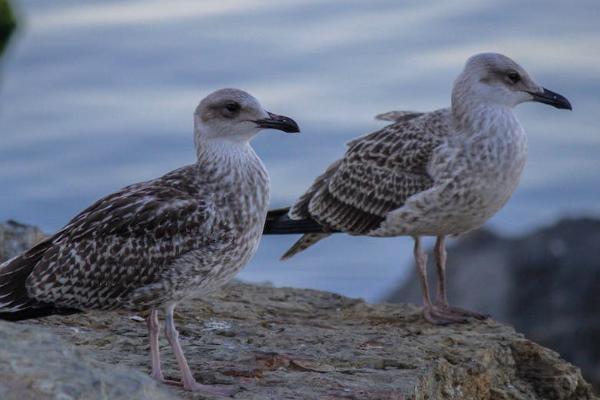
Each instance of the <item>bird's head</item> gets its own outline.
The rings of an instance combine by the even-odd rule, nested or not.
[[[286,132],[299,132],[299,126],[290,118],[274,114],[264,110],[258,100],[249,94],[239,89],[220,89],[210,94],[200,102],[194,113],[196,140],[224,139],[239,142],[247,142],[262,129],[274,129]]]
[[[521,103],[528,101],[538,102],[550,105],[560,109],[572,109],[568,100],[560,94],[551,91],[537,84],[523,68],[510,58],[498,53],[482,53],[470,57],[466,63],[464,69],[455,82],[453,92],[453,103],[459,101],[472,103],[473,102],[499,106],[503,106],[511,108]]]

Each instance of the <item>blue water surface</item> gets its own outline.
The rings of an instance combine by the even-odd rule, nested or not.
[[[273,207],[290,204],[328,164],[343,153],[345,141],[385,125],[372,119],[375,114],[393,109],[428,110],[448,106],[452,83],[467,57],[481,51],[499,51],[516,59],[543,85],[570,98],[575,110],[569,113],[538,104],[524,104],[516,111],[528,132],[530,155],[521,185],[511,201],[489,224],[503,233],[519,234],[567,215],[599,214],[600,188],[600,1],[566,1],[345,1],[174,0],[70,1],[23,0],[13,2],[22,23],[0,67],[0,220],[9,218],[37,225],[52,233],[94,200],[128,184],[152,178],[193,161],[192,113],[198,101],[212,90],[223,87],[240,87],[252,93],[271,111],[291,116],[301,124],[302,135],[287,135],[272,131],[262,133],[253,143],[272,175]],[[325,241],[289,261],[280,263],[277,258],[297,237],[265,237],[254,261],[241,273],[241,279],[293,286],[326,289],[374,301],[405,276],[412,253],[409,238],[380,239],[339,236]]]

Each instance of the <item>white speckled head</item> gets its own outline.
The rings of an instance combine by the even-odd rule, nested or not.
[[[196,142],[198,143],[204,140],[219,139],[225,139],[236,142],[246,143],[262,129],[276,129],[288,132],[298,132],[298,127],[294,121],[289,118],[273,114],[266,111],[256,98],[244,91],[237,89],[221,89],[212,93],[202,100],[196,109],[194,116]]]
[[[455,81],[452,97],[453,107],[455,102],[475,103],[494,106],[498,106],[511,108],[523,102],[530,101],[536,101],[552,105],[558,108],[570,108],[569,102],[562,96],[548,90],[537,84],[527,72],[518,64],[508,57],[497,53],[482,53],[473,56],[468,59],[463,71]]]

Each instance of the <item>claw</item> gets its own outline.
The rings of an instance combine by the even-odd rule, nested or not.
[[[488,314],[483,314],[457,307],[448,306],[444,306],[445,308],[455,315],[460,315],[466,317],[474,318],[478,320],[484,320],[489,318],[491,316]]]
[[[184,389],[206,395],[226,397],[230,397],[241,390],[238,385],[204,385],[194,381],[191,385],[183,385]]]
[[[168,385],[181,387],[183,386],[182,382],[177,380],[168,379],[162,378],[164,379],[157,379],[162,383]]]
[[[466,317],[454,314],[444,309],[434,305],[429,307],[425,307],[423,311],[424,318],[428,321],[433,324],[442,326],[447,325],[458,323],[466,323],[469,321]]]
[[[434,305],[426,306],[423,310],[423,314],[425,319],[435,325],[448,325],[456,323],[467,323],[471,320],[468,318],[474,318],[480,320],[488,318],[488,316],[486,315],[455,307],[448,306],[446,305],[436,304]]]

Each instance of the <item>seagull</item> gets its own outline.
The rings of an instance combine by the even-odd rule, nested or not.
[[[161,368],[158,342],[159,334],[158,309],[165,311],[165,332],[182,374],[181,386],[185,389],[211,395],[227,395],[232,392],[225,386],[200,384],[193,377],[179,342],[173,318],[175,306],[183,299],[204,295],[226,283],[252,258],[259,244],[270,197],[269,176],[262,162],[250,145],[250,140],[262,129],[274,129],[292,133],[299,132],[299,127],[292,119],[265,111],[256,98],[239,89],[221,89],[209,95],[200,102],[194,113],[194,134],[197,157],[196,163],[174,170],[159,178],[128,186],[99,200],[74,218],[56,234],[0,266],[0,319],[19,320],[54,314],[65,314],[88,310],[112,310],[119,309],[148,312],[147,323],[149,332],[152,368],[151,376],[166,383]]]
[[[496,53],[483,53],[471,57],[454,83],[450,107],[430,112],[395,111],[379,115],[379,119],[395,122],[382,129],[350,141],[345,155],[330,165],[292,207],[273,210],[268,213],[264,234],[304,234],[281,258],[289,258],[335,232],[378,237],[411,236],[414,240],[414,256],[423,294],[424,318],[435,324],[467,322],[469,317],[482,319],[488,316],[448,305],[446,291],[446,259],[445,240],[448,235],[458,235],[479,227],[505,205],[517,186],[526,161],[527,150],[526,135],[512,109],[520,103],[531,101],[547,104],[560,109],[573,109],[566,98],[537,84],[525,70],[510,58]],[[427,256],[421,245],[421,236],[433,236],[437,238],[434,250],[436,258],[438,282],[436,300],[432,302],[429,292],[426,270]]]

